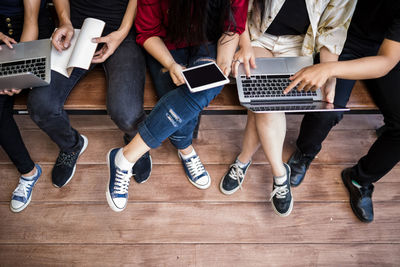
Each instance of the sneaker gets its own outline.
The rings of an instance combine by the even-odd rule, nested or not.
[[[80,135],[80,139],[81,147],[78,151],[74,152],[66,152],[60,151],[57,159],[52,171],[52,181],[54,186],[60,188],[66,185],[72,178],[75,172],[76,166],[77,161],[79,156],[86,150],[88,143],[88,139],[84,135]]]
[[[287,216],[291,213],[293,206],[293,200],[290,187],[290,167],[285,163],[284,162],[284,166],[286,170],[286,174],[287,178],[285,182],[281,185],[276,184],[274,178],[273,187],[273,191],[271,192],[270,199],[273,208],[276,214],[283,217]]]
[[[138,183],[143,183],[147,181],[151,174],[152,168],[152,159],[149,153],[150,152],[146,152],[140,159],[138,159],[132,169],[133,176],[135,181]]]
[[[10,208],[12,212],[19,212],[26,208],[29,204],[31,200],[33,187],[34,187],[37,181],[41,175],[42,171],[41,167],[37,164],[35,164],[35,166],[37,170],[37,175],[30,179],[27,179],[21,176],[17,187],[14,191],[12,195],[11,203],[10,204]]]
[[[355,177],[353,173],[352,168],[345,168],[341,174],[343,183],[349,192],[350,198],[350,204],[353,211],[356,216],[363,222],[368,223],[373,221],[374,217],[372,195],[374,187],[373,183],[367,186],[362,186],[353,181],[351,177]]]
[[[244,167],[242,168],[238,165],[236,160],[234,163],[230,165],[230,167],[228,171],[221,180],[220,184],[220,188],[221,192],[227,195],[229,195],[234,193],[240,188],[241,190],[242,186],[242,184],[245,177],[245,175],[251,163],[251,161]]]
[[[127,204],[128,198],[128,192],[130,181],[130,177],[132,176],[131,169],[127,170],[123,170],[116,166],[115,162],[115,158],[117,153],[121,148],[114,148],[109,151],[107,157],[107,161],[109,169],[109,181],[107,186],[106,195],[107,201],[111,209],[117,212],[124,210]]]
[[[178,155],[181,160],[187,177],[190,182],[196,187],[200,189],[207,189],[211,184],[211,179],[208,172],[205,169],[203,165],[200,160],[199,156],[196,154],[192,157],[187,159],[183,159],[178,151]]]

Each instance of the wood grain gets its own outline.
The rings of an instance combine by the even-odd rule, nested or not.
[[[269,203],[134,203],[130,202],[123,212],[119,213],[113,212],[106,203],[96,204],[85,203],[73,204],[39,204],[31,203],[29,208],[18,214],[13,214],[9,209],[9,204],[0,204],[0,213],[2,217],[0,224],[0,243],[6,244],[29,243],[94,243],[98,244],[125,243],[283,243],[301,244],[313,243],[399,243],[400,229],[400,209],[396,209],[393,202],[375,203],[375,222],[371,224],[363,224],[354,216],[348,203],[313,203],[295,202],[293,212],[289,217],[283,218],[276,215]]]
[[[230,196],[223,195],[219,189],[220,180],[228,169],[229,165],[205,165],[212,178],[212,184],[208,190],[199,190],[189,183],[181,166],[170,164],[156,164],[153,169],[150,179],[145,184],[137,184],[132,179],[129,192],[131,201],[150,202],[267,202],[272,186],[272,178],[270,166],[258,164],[250,167],[243,185],[243,189]],[[59,202],[99,202],[106,203],[105,192],[108,180],[108,168],[104,165],[90,165],[79,164],[74,177],[66,186],[60,189],[53,186],[51,180],[51,165],[43,165],[43,175],[35,187],[32,198],[32,203]],[[342,183],[340,174],[341,170],[351,165],[324,165],[316,164],[311,166],[303,183],[298,187],[293,189],[293,196],[296,201],[309,202],[348,202],[348,194]],[[400,201],[400,168],[396,167],[377,183],[373,197],[373,201]],[[10,164],[1,166],[0,173],[2,180],[0,187],[0,202],[9,202],[13,191],[18,183],[18,174],[14,166]]]
[[[223,267],[240,266],[291,266],[295,267],[312,266],[396,266],[400,261],[399,244],[309,244],[303,245],[289,244],[184,244],[139,245],[72,245],[0,245],[0,261],[6,266],[34,266],[69,266],[73,265],[82,266],[113,266],[117,265],[130,266],[219,266]]]

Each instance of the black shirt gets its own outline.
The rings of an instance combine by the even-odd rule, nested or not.
[[[348,33],[349,36],[353,36],[380,44],[385,38],[400,42],[400,0],[359,0],[356,7]]]
[[[278,36],[283,35],[301,35],[306,33],[310,24],[310,22],[305,1],[306,0],[286,0],[275,18],[271,24],[266,31],[266,33]]]
[[[120,26],[122,22],[129,0],[70,0],[71,16],[71,20],[74,28],[81,28],[83,22],[85,18],[90,17],[102,20],[106,23],[105,28],[103,32],[103,36],[108,34],[113,31],[117,30]]]

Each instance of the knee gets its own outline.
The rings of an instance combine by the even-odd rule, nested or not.
[[[336,125],[342,120],[343,116],[343,112],[318,112],[314,113],[311,113],[315,120],[316,121],[323,124],[328,125],[331,127],[335,126]]]
[[[145,115],[143,108],[133,105],[133,106],[128,109],[129,108],[122,109],[118,107],[110,108],[108,112],[111,118],[114,122],[119,128],[121,130],[126,133],[133,132],[136,128],[137,130],[137,125],[144,119]]]
[[[27,106],[30,116],[35,123],[40,124],[50,119],[51,118],[61,116],[62,111],[63,107],[51,101],[38,101],[33,97],[29,97]]]

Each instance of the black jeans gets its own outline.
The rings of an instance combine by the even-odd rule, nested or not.
[[[31,158],[25,146],[21,137],[20,132],[17,126],[13,117],[13,109],[14,97],[4,95],[0,95],[0,144],[11,160],[17,168],[20,173],[24,174],[30,172],[34,167],[34,163]]]
[[[113,54],[102,64],[105,71],[107,83],[107,109],[112,119],[127,136],[129,140],[137,134],[138,124],[145,119],[145,113],[143,109],[143,104],[145,73],[145,60],[142,49],[136,44],[134,32],[131,32],[120,45]],[[88,71],[83,69],[75,68],[69,79],[55,71],[51,71],[51,84],[47,86],[35,88],[31,91],[28,100],[28,109],[32,119],[59,147],[61,151],[68,152],[73,152],[79,150],[79,134],[70,124],[68,116],[64,108],[64,104],[68,96],[78,82],[86,75]],[[91,69],[95,66],[92,64]]]
[[[400,160],[400,63],[392,71],[385,76],[378,79],[367,80],[366,84],[375,102],[383,115],[386,128],[385,132],[377,139],[368,152],[353,168],[358,182],[363,185],[367,185],[376,182],[394,167]],[[314,156],[320,151],[322,142],[326,138],[332,127],[338,123],[343,117],[343,112],[321,112],[319,113],[307,113],[304,117],[302,122],[299,136],[297,142],[297,146],[301,152],[310,156]],[[378,44],[373,43],[350,36],[349,35],[342,53],[338,59],[342,61],[376,55],[379,48]],[[355,81],[349,80],[338,79],[335,92],[335,104],[345,106],[349,99]]]

